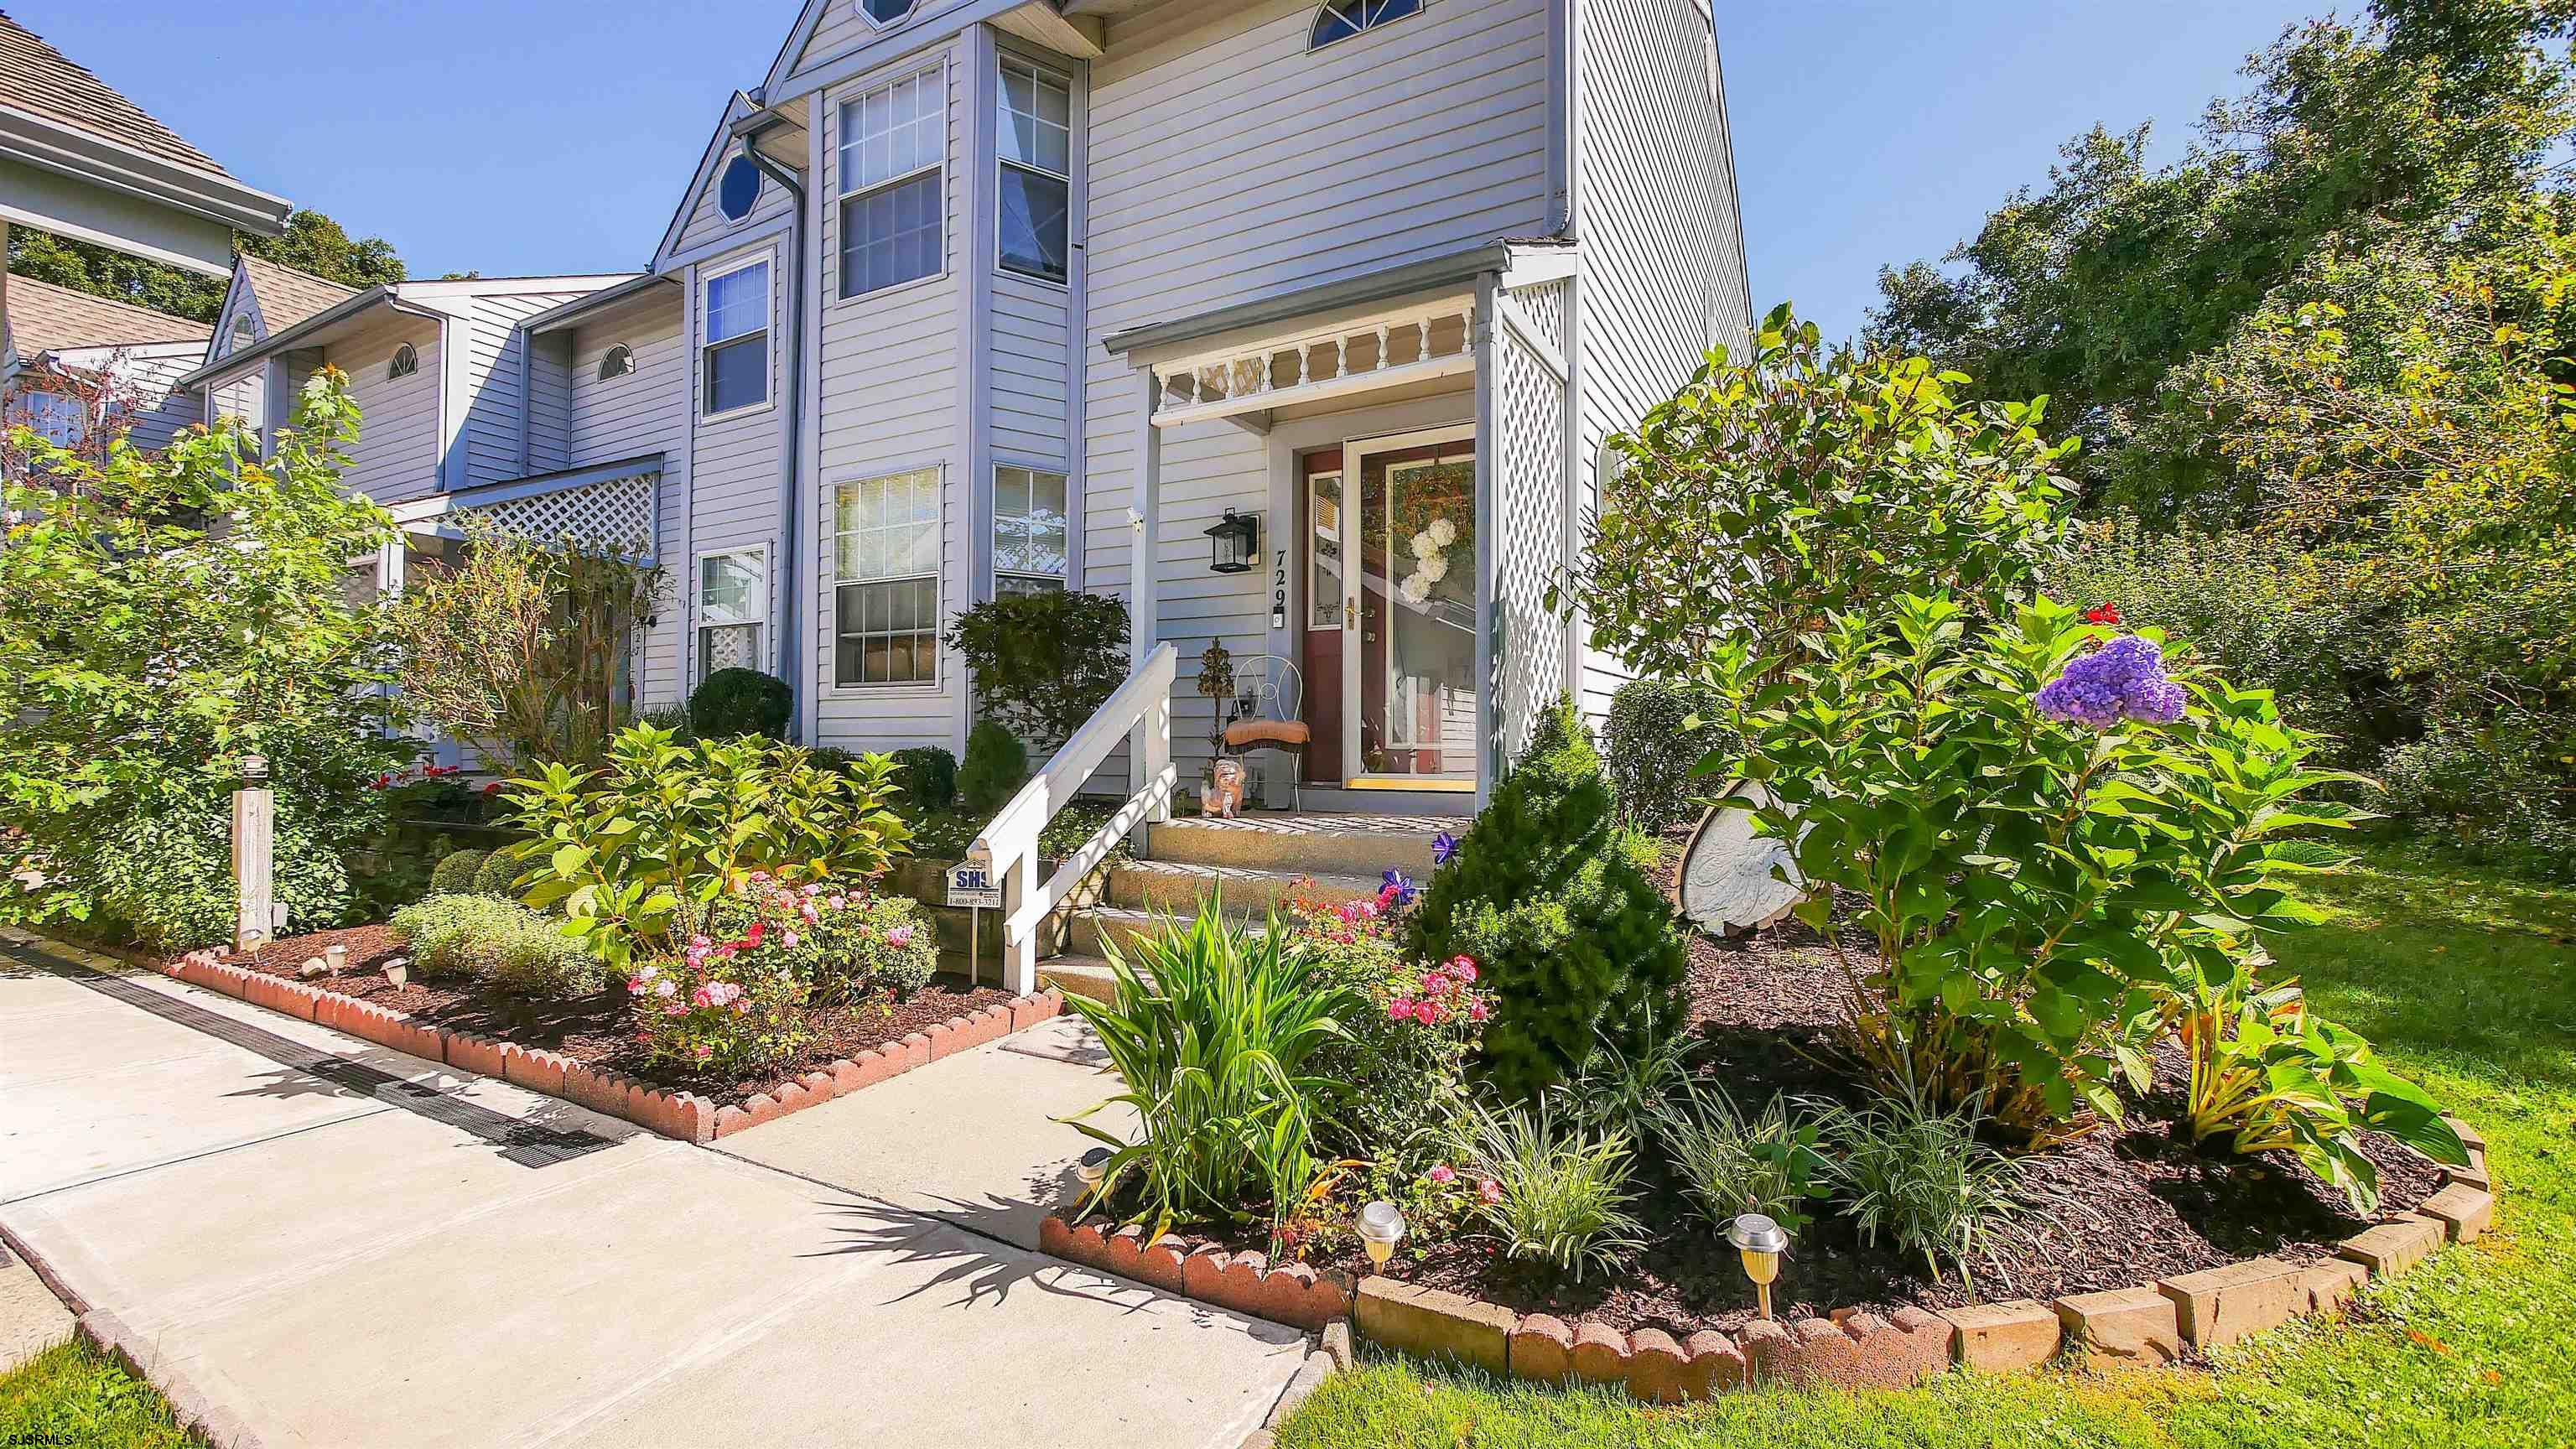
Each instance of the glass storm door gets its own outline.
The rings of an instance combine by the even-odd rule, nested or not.
[[[1356,485],[1345,513],[1345,557],[1357,563],[1359,608],[1348,619],[1344,642],[1344,765],[1350,781],[1384,783],[1474,780],[1479,679],[1475,661],[1475,467],[1472,428],[1348,445],[1345,457]]]

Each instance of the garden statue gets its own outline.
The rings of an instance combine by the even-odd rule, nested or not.
[[[1750,812],[1739,806],[1719,806],[1704,815],[1685,848],[1678,886],[1680,910],[1694,923],[1713,933],[1741,934],[1778,923],[1805,896],[1792,859],[1779,841],[1755,836]],[[1758,807],[1772,803],[1760,787],[1746,781],[1729,792],[1730,797]]]
[[[1215,818],[1233,819],[1239,816],[1245,791],[1245,771],[1241,759],[1231,756],[1223,756],[1216,759],[1210,767],[1209,786],[1203,797],[1203,815]]]

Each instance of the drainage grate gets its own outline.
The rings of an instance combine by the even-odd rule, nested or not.
[[[0,942],[0,948],[53,974],[187,1028],[246,1050],[280,1065],[459,1130],[502,1148],[503,1159],[531,1167],[544,1167],[613,1145],[612,1140],[588,1132],[560,1130],[528,1122],[308,1045],[61,957],[32,942]]]

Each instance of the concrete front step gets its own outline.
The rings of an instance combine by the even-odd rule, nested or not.
[[[1375,898],[1383,882],[1380,875],[1311,874],[1236,869],[1178,861],[1122,861],[1112,868],[1105,897],[1110,906],[1135,910],[1161,910],[1183,915],[1194,912],[1202,900],[1220,895],[1229,911],[1260,912],[1301,898],[1326,905]]]
[[[1122,951],[1138,938],[1159,929],[1173,915],[1161,912],[1096,906],[1073,916],[1068,923],[1065,950],[1068,955],[1102,957],[1106,954],[1105,943],[1114,942]],[[1227,920],[1258,930],[1266,918],[1266,911],[1238,909],[1229,901],[1225,911]]]
[[[1096,957],[1067,955],[1041,961],[1039,969],[1040,988],[1055,987],[1070,997],[1078,996],[1105,1003],[1112,1001],[1113,972],[1107,961]]]
[[[1390,867],[1421,877],[1433,868],[1432,843],[1440,829],[1463,833],[1467,821],[1455,817],[1261,812],[1238,819],[1180,819],[1149,827],[1146,855],[1158,861],[1272,873],[1377,877]]]

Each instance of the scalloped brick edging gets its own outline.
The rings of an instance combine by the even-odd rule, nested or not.
[[[1570,1324],[1549,1314],[1523,1314],[1464,1295],[1372,1275],[1358,1283],[1352,1302],[1357,1330],[1385,1346],[1421,1357],[1453,1359],[1508,1376],[1556,1384],[1618,1385],[1646,1402],[1671,1404],[1772,1380],[1853,1388],[1912,1386],[1957,1364],[1993,1373],[2030,1369],[2071,1351],[2090,1365],[2158,1365],[2345,1303],[2373,1277],[2395,1277],[2448,1241],[2470,1242],[2491,1226],[2497,1191],[2480,1136],[2450,1118],[2471,1151],[2467,1168],[2442,1167],[2446,1185],[2416,1210],[2373,1225],[2338,1246],[2335,1257],[2300,1266],[2265,1257],[2131,1287],[2072,1294],[2045,1303],[2024,1298],[1934,1312],[1908,1306],[1886,1317],[1840,1308],[1827,1319],[1757,1320],[1733,1335],[1705,1329],[1682,1341],[1651,1327],[1624,1334],[1597,1323]],[[1181,1291],[1208,1298],[1186,1280]]]
[[[1147,1243],[1141,1228],[1133,1225],[1106,1231],[1097,1221],[1071,1225],[1052,1213],[1040,1225],[1039,1248],[1046,1254],[1255,1317],[1315,1332],[1351,1312],[1348,1284],[1339,1273],[1318,1271],[1304,1263],[1289,1263],[1273,1268],[1261,1252],[1228,1253],[1208,1245],[1192,1248],[1185,1240],[1169,1236]]]
[[[221,962],[213,951],[200,950],[155,967],[178,979],[463,1071],[504,1079],[517,1086],[631,1122],[664,1136],[702,1145],[870,1086],[943,1057],[1021,1031],[1061,1013],[1063,997],[1053,989],[981,1009],[802,1075],[736,1105],[719,1106],[698,1094],[658,1090],[620,1074],[595,1069],[556,1052],[412,1021],[408,1015],[312,986]]]

